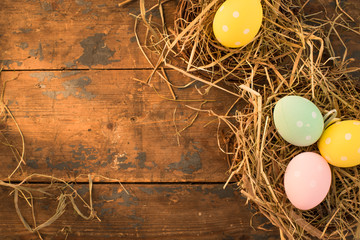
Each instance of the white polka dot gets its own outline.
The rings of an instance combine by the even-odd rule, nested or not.
[[[314,118],[318,117],[317,116],[316,112],[312,112],[312,117]]]
[[[226,32],[229,30],[229,29],[227,25],[223,25],[222,28],[223,31]]]
[[[348,140],[350,140],[352,136],[351,133],[346,133],[345,135],[345,139]]]
[[[303,122],[301,121],[297,121],[297,123],[296,123],[298,127],[302,127],[303,126]]]
[[[311,136],[309,134],[307,137],[306,135],[306,140],[311,140]]]
[[[353,122],[354,125],[360,125],[360,122]]]
[[[236,18],[240,17],[239,16],[239,12],[238,11],[234,11],[233,13],[233,17]]]
[[[250,28],[249,30],[248,28],[243,31],[244,34],[248,34],[250,32]]]
[[[235,42],[235,45],[238,46],[242,43],[239,42]]]
[[[328,161],[331,161],[331,158],[328,156],[323,157]]]
[[[330,137],[326,139],[325,142],[326,144],[330,144],[331,142],[331,138]]]
[[[310,186],[311,188],[315,188],[317,186],[317,182],[315,180],[311,180],[313,181],[310,181]]]
[[[358,152],[360,155],[360,149],[359,147]]]
[[[341,160],[344,161],[348,160],[349,159],[345,156],[341,156]]]
[[[306,127],[310,127],[310,124],[306,124]]]
[[[224,7],[225,6],[221,6],[219,10],[219,11],[223,11]]]
[[[301,176],[301,172],[299,171],[295,171],[294,174],[295,177],[300,177]]]

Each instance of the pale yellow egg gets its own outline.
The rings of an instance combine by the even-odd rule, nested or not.
[[[223,45],[227,47],[234,48],[240,47],[245,45],[252,41],[258,32],[260,28],[262,21],[263,15],[260,0],[226,0],[220,7],[217,11],[214,18],[213,23],[213,28],[214,34],[217,40]]]
[[[339,167],[352,167],[360,164],[360,121],[354,120],[348,120],[335,123],[326,128],[318,142],[318,147],[321,154],[330,164]]]

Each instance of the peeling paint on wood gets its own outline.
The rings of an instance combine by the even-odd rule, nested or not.
[[[33,169],[39,169],[38,160],[34,159],[27,159],[26,164],[28,166]]]
[[[26,42],[22,42],[17,46],[20,48],[24,50],[24,49],[28,48],[29,44]]]
[[[98,151],[94,148],[92,147],[86,147],[81,144],[78,147],[72,150],[72,155],[73,159],[83,161],[94,160],[98,159],[97,158]]]
[[[21,66],[22,64],[22,62],[14,60],[0,60],[1,65],[8,67],[6,68],[10,68],[10,66],[14,63],[18,64],[17,65],[17,66]]]
[[[44,88],[43,95],[47,96],[55,100],[58,100],[60,95],[65,99],[71,96],[81,99],[85,99],[90,100],[96,97],[96,95],[86,90],[86,87],[91,84],[92,81],[90,77],[84,76],[77,78],[72,79],[62,82],[62,87],[63,85],[64,90],[46,90],[47,86],[45,82],[46,78],[48,84],[54,79],[60,79],[69,77],[74,76],[80,73],[79,71],[70,71],[68,72],[62,72],[59,77],[53,72],[49,72],[31,73],[30,76],[38,79],[41,84],[41,88]]]
[[[116,156],[116,162],[115,162],[118,168],[125,170],[129,169],[130,168],[136,168],[137,166],[132,162],[127,162],[125,161],[129,159],[128,158],[126,155],[121,154],[120,156]]]
[[[201,154],[197,151],[193,152],[188,152],[184,154],[181,155],[181,159],[179,162],[173,163],[172,163],[168,165],[169,169],[173,170],[177,170],[181,171],[186,174],[191,174],[201,169],[202,167],[202,163],[200,155]]]
[[[66,161],[59,163],[53,164],[50,158],[51,157],[46,157],[45,162],[46,160],[47,167],[51,169],[62,170],[64,170],[71,171],[75,169],[79,169],[81,167],[85,168],[85,169],[89,167],[85,165],[86,164],[79,161]]]
[[[105,43],[103,38],[106,36],[104,33],[97,33],[93,36],[90,36],[82,41],[80,43],[84,50],[82,56],[79,57],[76,61],[76,62],[89,67],[90,69],[92,66],[101,65],[107,65],[113,62],[120,61],[118,60],[109,60],[109,57],[110,58],[114,55],[115,51],[111,50]]]
[[[36,73],[32,73],[31,72],[30,77],[37,78],[39,82],[44,82],[47,78],[47,80],[49,83],[52,79],[57,78],[53,72],[38,72]]]
[[[138,157],[134,158],[138,160],[138,166],[143,169],[144,168],[151,170],[152,169],[158,165],[154,162],[149,163],[151,164],[145,164],[147,163],[146,160],[147,160],[146,156],[146,152],[138,152],[137,156]]]
[[[29,55],[38,59],[41,61],[45,60],[44,59],[42,44],[40,42],[37,49],[32,49],[29,51]]]

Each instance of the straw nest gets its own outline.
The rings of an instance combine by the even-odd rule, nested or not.
[[[223,1],[217,0],[179,0],[173,31],[165,28],[163,23],[153,23],[150,11],[158,7],[163,21],[162,5],[158,4],[148,11],[144,10],[144,1],[140,1],[141,14],[135,18],[136,22],[141,21],[150,30],[143,45],[137,37],[139,45],[146,56],[146,49],[158,53],[158,61],[154,63],[148,58],[155,70],[148,79],[148,83],[153,74],[157,73],[166,79],[163,69],[158,71],[162,66],[174,69],[193,79],[207,84],[206,94],[212,86],[238,96],[243,105],[231,116],[216,116],[230,128],[222,148],[227,154],[229,161],[229,180],[236,178],[240,190],[260,212],[268,218],[270,222],[279,228],[281,237],[291,239],[304,239],[317,238],[336,239],[350,237],[360,238],[360,166],[349,168],[331,167],[333,179],[329,193],[323,202],[313,209],[306,211],[297,210],[286,198],[283,183],[283,176],[288,163],[296,155],[305,151],[319,152],[316,145],[304,148],[296,147],[285,142],[276,132],[272,119],[273,105],[282,97],[288,95],[296,95],[304,97],[315,103],[324,115],[333,109],[337,110],[339,119],[360,119],[360,111],[359,80],[352,79],[350,73],[359,70],[348,66],[352,59],[346,59],[346,50],[343,56],[336,56],[331,40],[343,43],[339,31],[352,31],[358,38],[359,32],[353,26],[353,19],[337,4],[338,15],[332,19],[321,17],[323,13],[308,15],[303,11],[308,1],[284,0],[262,0],[264,17],[261,29],[255,40],[240,49],[228,49],[219,44],[214,38],[212,31],[212,20],[217,9]],[[181,60],[181,68],[170,62]]]

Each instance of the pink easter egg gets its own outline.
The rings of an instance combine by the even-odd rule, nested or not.
[[[331,183],[331,172],[330,167],[326,160],[319,154],[311,152],[304,152],[294,157],[287,166],[284,179],[284,185],[286,194],[291,203],[297,208],[301,210],[308,210],[315,207],[323,201],[329,191]]]

